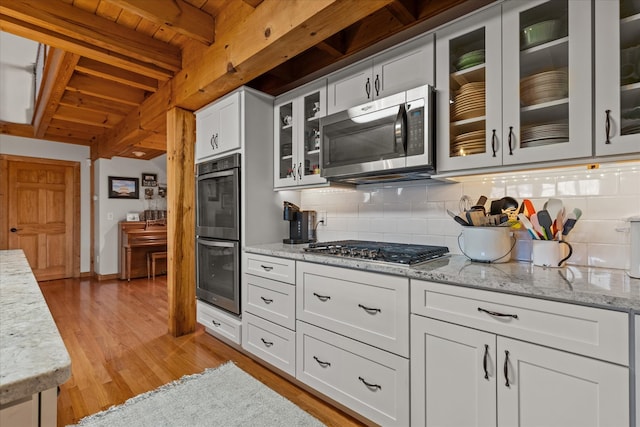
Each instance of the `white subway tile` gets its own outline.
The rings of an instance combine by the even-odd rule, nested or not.
[[[407,218],[411,216],[411,207],[410,203],[397,201],[398,202],[387,203],[385,202],[383,206],[383,216],[386,218],[392,218],[390,217],[399,218]]]
[[[427,187],[427,201],[437,201],[456,200],[460,198],[464,193],[462,192],[463,184],[459,183],[451,183],[431,182]]]
[[[628,266],[629,252],[629,246],[625,245],[592,244],[591,244],[588,244],[588,265],[594,267],[602,267],[618,269],[624,269]]]
[[[370,223],[370,230],[381,233],[393,233],[397,231],[398,221],[394,219],[380,218],[373,218]]]
[[[378,232],[359,232],[355,238],[360,239],[358,240],[373,241],[385,241],[384,238],[384,233]]]
[[[490,199],[495,199],[504,197],[506,195],[505,190],[505,182],[502,178],[498,180],[488,180],[468,181],[463,183],[463,190],[464,194],[469,195],[474,203],[482,195],[483,195]]]
[[[619,173],[619,184],[620,194],[640,194],[640,170],[633,170],[631,171],[624,171]]]
[[[638,215],[640,212],[640,205],[639,198],[635,196],[622,196],[618,197],[592,197],[587,199],[587,211],[583,213],[584,215],[584,219],[612,219],[617,220],[627,218],[631,216]]]
[[[346,223],[348,231],[365,232],[371,231],[370,227],[371,219],[367,218],[347,218]]]
[[[414,233],[423,234],[427,234],[427,218],[411,218],[409,219],[403,219],[398,221],[397,228],[397,233],[407,233],[409,234]]]

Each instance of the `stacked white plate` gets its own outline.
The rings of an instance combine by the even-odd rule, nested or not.
[[[567,142],[569,138],[569,128],[567,123],[552,123],[547,124],[528,126],[523,126],[521,133],[521,148],[531,147],[545,145],[556,143]]]
[[[521,79],[520,86],[520,97],[522,105],[526,106],[533,105],[556,100],[566,98],[568,94],[568,76],[566,70],[554,70],[535,74]]]
[[[640,120],[626,120],[625,122],[624,120],[625,125],[622,127],[621,132],[624,135],[635,134],[639,134],[640,132]]]
[[[478,130],[457,135],[453,139],[450,146],[450,153],[451,157],[463,156],[467,155],[483,153],[486,151],[485,136],[485,130]]]
[[[461,86],[455,95],[453,104],[451,108],[452,118],[455,120],[462,120],[485,115],[485,82],[471,82]]]

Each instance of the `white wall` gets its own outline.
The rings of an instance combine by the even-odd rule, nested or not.
[[[603,164],[600,169],[589,171],[586,167],[563,170],[554,169],[544,171],[502,175],[493,177],[471,177],[453,184],[426,181],[382,186],[362,186],[352,190],[318,189],[302,191],[301,209],[327,212],[327,227],[318,226],[318,240],[356,239],[440,245],[448,246],[452,253],[460,253],[457,240],[462,227],[446,214],[446,208],[458,213],[460,196],[467,195],[475,202],[482,194],[493,200],[509,195],[521,202],[525,198],[531,199],[537,210],[542,209],[545,201],[551,197],[559,198],[570,208],[581,208],[583,215],[567,238],[575,250],[568,263],[577,265],[625,269],[629,268],[630,241],[628,232],[618,230],[630,226],[622,219],[640,215],[640,161],[608,166]],[[517,233],[519,239],[516,248],[517,259],[529,260],[531,241],[527,233]]]
[[[73,144],[59,143],[41,140],[18,137],[0,134],[0,153],[2,154],[80,162],[80,246],[81,250],[80,269],[81,273],[90,272],[90,196],[90,147]]]
[[[130,212],[139,213],[147,209],[166,209],[166,199],[157,198],[157,191],[158,187],[154,187],[154,199],[145,201],[141,178],[143,173],[157,173],[158,183],[166,183],[166,154],[150,161],[115,157],[111,159],[100,159],[95,162],[94,178],[96,183],[95,216],[96,235],[94,245],[96,259],[94,266],[96,274],[105,275],[118,273],[118,222],[126,219],[126,214]],[[108,176],[140,178],[140,185],[139,200],[108,199]]]

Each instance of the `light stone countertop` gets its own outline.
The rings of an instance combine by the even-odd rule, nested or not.
[[[26,258],[22,250],[2,250],[0,254],[0,406],[45,390],[56,387],[69,379],[71,374],[71,360],[48,307]]]
[[[328,265],[396,275],[487,290],[497,291],[564,302],[580,304],[624,311],[640,313],[640,279],[632,279],[622,270],[570,266],[563,268],[547,268],[535,266],[528,262],[488,263],[472,262],[462,255],[453,255],[425,263],[416,267],[411,267],[386,263],[307,253],[302,249],[308,245],[293,245],[278,243],[268,244],[250,245],[244,248],[246,252],[292,259]]]

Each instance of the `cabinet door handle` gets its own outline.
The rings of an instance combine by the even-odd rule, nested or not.
[[[492,157],[496,157],[497,147],[497,146],[498,141],[497,140],[496,129],[493,129],[492,133],[492,137],[491,144],[493,155]]]
[[[302,166],[302,162],[300,162],[298,166],[298,175],[300,180],[302,179],[302,175],[301,170]]]
[[[513,135],[513,126],[510,126],[509,129],[508,143],[509,149],[509,155],[513,155],[512,138],[515,139],[515,135]]]
[[[273,342],[267,341],[263,338],[261,338],[261,340],[266,347],[270,347],[274,344]]]
[[[515,319],[519,319],[517,314],[508,314],[491,311],[478,307],[477,310],[481,312],[483,312],[492,316],[499,317],[510,317]]]
[[[370,97],[371,87],[370,80],[368,77],[365,86],[365,90],[367,95],[367,99],[371,98]]]
[[[317,297],[320,301],[324,302],[332,298],[329,296],[321,295],[317,293],[314,292],[313,295]]]
[[[326,362],[319,359],[318,357],[314,356],[313,355],[313,359],[321,366],[324,367],[331,366],[331,364],[330,362]]]
[[[367,307],[361,304],[358,304],[358,306],[370,314],[374,314],[382,312],[381,311],[381,309],[377,308],[373,308]]]
[[[216,320],[212,320],[212,324],[216,327],[220,327],[221,325],[221,323],[219,322],[214,321]]]
[[[510,354],[508,350],[505,350],[505,360],[503,369],[505,378],[505,385],[506,387],[510,387],[509,377],[508,375],[509,355]]]
[[[269,272],[269,271],[273,270],[273,267],[271,266],[260,265],[265,271]]]
[[[606,113],[605,130],[605,135],[606,139],[605,144],[611,144],[610,138],[611,124],[611,120],[610,116],[611,110],[608,109],[604,112]]]
[[[273,301],[273,299],[266,298],[261,296],[260,298],[266,303],[264,304],[271,304]]]
[[[216,134],[213,134],[210,140],[210,144],[213,150],[218,148],[218,133],[214,133]]]
[[[11,229],[10,227],[10,232],[14,233],[21,230],[22,229],[14,228],[16,227],[12,227]]]
[[[359,376],[358,379],[370,389],[375,390],[381,390],[381,386],[377,384],[375,384],[369,383]]]
[[[489,347],[486,343],[485,345],[485,350],[483,360],[483,367],[485,375],[484,376],[485,379],[489,380],[488,369],[489,348]]]
[[[376,74],[376,78],[374,82],[374,87],[376,92],[376,96],[379,96],[380,84],[379,76],[380,75]]]

